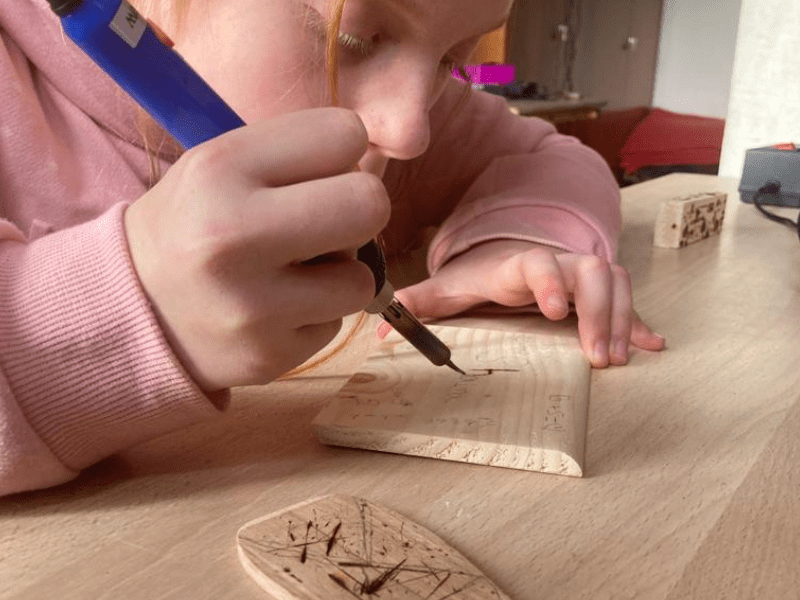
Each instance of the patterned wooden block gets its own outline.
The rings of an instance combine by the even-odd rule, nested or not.
[[[661,206],[655,223],[654,234],[654,246],[666,248],[680,248],[709,237],[720,233],[724,218],[727,195],[722,192],[696,194],[682,198],[677,198],[665,201]]]

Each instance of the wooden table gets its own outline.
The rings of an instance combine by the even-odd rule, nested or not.
[[[295,381],[236,391],[230,412],[220,420],[139,447],[89,469],[78,480],[55,489],[0,499],[0,597],[19,599],[258,599],[266,597],[240,568],[235,547],[236,530],[247,521],[311,497],[333,492],[365,497],[403,513],[444,538],[475,563],[506,592],[517,600],[640,599],[794,599],[800,597],[800,245],[795,235],[739,202],[735,181],[700,175],[675,175],[623,189],[625,225],[619,258],[632,272],[636,304],[644,319],[667,338],[669,349],[659,355],[636,350],[628,367],[594,371],[587,438],[587,477],[583,479],[321,446],[311,433],[310,422],[328,396],[341,385],[369,344],[359,344],[322,371]],[[729,192],[728,211],[722,235],[680,250],[652,249],[652,227],[659,202],[676,195],[715,190]],[[555,332],[574,331],[575,323],[553,324],[538,317],[501,321],[472,319],[471,323]]]
[[[517,114],[524,116],[536,116],[556,124],[584,119],[597,119],[602,109],[606,106],[607,102],[598,100],[588,99],[571,100],[567,99],[559,100],[546,100],[521,99],[508,101],[510,109]]]

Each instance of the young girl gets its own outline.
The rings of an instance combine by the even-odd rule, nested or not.
[[[601,157],[541,120],[514,117],[500,98],[467,89],[449,75],[453,65],[466,60],[480,37],[506,20],[512,0],[347,0],[337,37],[339,108],[332,108],[324,53],[327,27],[341,0],[154,0],[137,6],[175,42],[175,48],[249,124],[182,154],[82,52],[66,39],[45,0],[0,2],[0,86],[3,107],[0,130],[0,494],[55,485],[115,451],[213,416],[227,405],[229,387],[269,382],[315,353],[335,336],[343,316],[362,310],[372,299],[374,284],[369,268],[354,259],[352,251],[380,233],[389,251],[408,251],[426,226],[440,227],[429,249],[430,279],[397,294],[418,317],[444,317],[487,302],[516,307],[537,304],[546,318],[563,319],[574,302],[582,346],[595,367],[626,364],[629,343],[657,351],[664,343],[633,314],[628,274],[614,263],[620,220],[618,188]]]

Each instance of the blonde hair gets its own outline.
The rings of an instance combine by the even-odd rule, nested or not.
[[[330,93],[330,101],[332,106],[338,106],[338,42],[339,32],[343,10],[347,0],[332,0],[331,15],[328,25],[326,40],[326,63]],[[356,322],[337,345],[321,356],[315,359],[300,365],[281,376],[277,380],[289,379],[313,370],[326,363],[349,345],[365,324],[367,319],[367,314],[363,311],[358,314]]]

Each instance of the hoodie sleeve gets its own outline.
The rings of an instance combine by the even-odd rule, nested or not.
[[[8,239],[0,242],[0,445],[0,495],[62,483],[95,462],[122,449],[214,416],[227,404],[227,392],[209,399],[191,380],[165,340],[136,277],[127,248],[122,221],[125,205],[118,204],[96,220],[45,236],[26,244]]]
[[[551,124],[537,118],[521,117],[511,113],[504,99],[484,92],[464,91],[464,86],[452,80],[433,110],[431,116],[432,141],[427,153],[410,164],[413,176],[405,179],[414,183],[403,186],[395,225],[408,228],[434,225],[440,227],[429,248],[428,269],[432,274],[451,258],[484,241],[506,238],[530,241],[577,253],[594,254],[614,262],[621,221],[619,189],[607,165],[600,155],[574,138],[559,134]],[[390,180],[397,180],[397,164],[386,170]]]
[[[134,149],[99,124],[56,88],[49,73],[44,73],[9,34],[11,25],[46,57],[53,53],[44,28],[50,22],[37,20],[46,6],[16,2],[0,4],[0,95],[4,101],[0,116],[0,495],[52,486],[73,478],[83,468],[122,449],[218,415],[228,402],[227,391],[207,397],[186,373],[165,338],[138,280],[128,249],[123,222],[125,207],[146,188],[134,166]],[[98,99],[99,106],[112,105],[114,91]],[[67,79],[81,79],[65,69],[61,75]]]

